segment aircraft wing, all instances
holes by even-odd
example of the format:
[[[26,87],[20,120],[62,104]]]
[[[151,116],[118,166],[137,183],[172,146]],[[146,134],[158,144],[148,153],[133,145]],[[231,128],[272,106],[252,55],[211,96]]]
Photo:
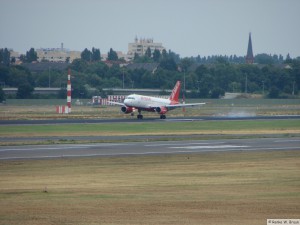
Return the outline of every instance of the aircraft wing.
[[[108,103],[116,105],[125,106],[125,107],[127,106],[123,103],[111,101],[108,101]]]
[[[172,109],[178,108],[185,107],[189,108],[187,107],[194,107],[206,104],[207,103],[192,103],[190,104],[182,104],[168,105],[164,106],[167,108]]]

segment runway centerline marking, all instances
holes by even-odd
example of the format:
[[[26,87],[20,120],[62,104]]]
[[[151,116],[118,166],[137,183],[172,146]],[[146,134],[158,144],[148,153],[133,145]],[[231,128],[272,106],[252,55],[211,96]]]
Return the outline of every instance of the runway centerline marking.
[[[1,149],[0,152],[11,151],[34,151],[51,150],[56,150],[73,149],[77,149],[86,148],[83,146],[78,146],[76,147],[46,147],[38,148],[40,147],[30,148],[15,148],[13,149],[9,148],[5,149]]]
[[[166,119],[162,121],[168,122],[177,121],[175,122],[180,122],[183,121],[181,122],[192,121],[190,122],[197,121],[201,121],[205,119]]]
[[[300,138],[299,140],[281,140],[273,141],[276,143],[280,143],[293,142],[300,142]]]
[[[83,145],[79,145],[73,144],[75,145],[59,146],[48,147],[36,146],[32,146],[29,148],[6,148],[0,149],[0,152],[17,151],[34,151],[53,150],[57,150],[80,149],[98,147],[107,147],[120,146],[129,145],[127,144],[121,144],[109,143],[106,143],[102,144],[97,144]]]
[[[210,145],[211,146],[206,146],[200,145],[202,146],[186,146],[170,147],[168,148],[177,149],[215,149],[232,148],[246,148],[251,146],[247,146],[231,145],[218,145],[214,146]]]
[[[182,144],[178,143],[173,143],[175,144],[148,144],[143,146],[148,147],[152,147],[167,146],[173,146],[171,145],[180,146],[185,146],[187,145],[186,143]],[[203,145],[214,144],[222,144],[226,142],[216,142],[212,143],[202,142],[203,143],[199,142],[201,143],[188,143],[188,145]]]

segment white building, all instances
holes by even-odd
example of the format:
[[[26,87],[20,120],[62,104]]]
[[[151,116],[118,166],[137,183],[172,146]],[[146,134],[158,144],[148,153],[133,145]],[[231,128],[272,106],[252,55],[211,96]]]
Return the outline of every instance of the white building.
[[[21,53],[20,55],[20,53],[13,50],[14,49],[9,49],[10,55],[10,59],[11,63],[13,58],[15,60],[14,63],[16,64],[20,64],[21,63],[20,58]]]
[[[152,54],[156,48],[158,50],[161,52],[165,49],[162,45],[162,43],[156,43],[152,40],[154,39],[147,38],[149,39],[142,38],[144,39],[140,38],[139,41],[137,37],[136,36],[134,43],[129,43],[128,46],[128,57],[131,59],[133,59],[136,52],[139,56],[143,56],[149,47],[151,51]]]
[[[41,48],[36,50],[37,54],[37,61],[40,62],[44,61],[53,62],[64,62],[69,61],[71,64],[73,60],[82,58],[81,57],[81,52],[79,51],[71,51],[67,49],[63,48],[63,44],[61,44],[61,48]]]
[[[10,58],[12,58],[19,59],[20,57],[20,53],[15,51],[11,49],[9,50],[10,54]]]
[[[131,60],[129,59],[127,54],[124,54],[124,53],[120,51],[116,51],[118,58],[119,59],[124,59],[126,62],[129,61]],[[108,56],[107,52],[106,54],[101,54],[101,59],[102,61],[106,61],[108,57]]]

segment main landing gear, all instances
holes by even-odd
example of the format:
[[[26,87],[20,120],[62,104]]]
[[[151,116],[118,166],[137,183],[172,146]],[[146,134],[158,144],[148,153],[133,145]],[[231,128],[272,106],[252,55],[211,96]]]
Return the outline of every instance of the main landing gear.
[[[137,118],[137,119],[141,119],[142,120],[143,119],[143,115],[141,114],[141,110],[138,110],[139,115],[138,113]]]
[[[138,113],[137,118],[137,119],[142,120],[143,119],[143,115],[141,114],[141,110],[138,110],[139,115]],[[161,116],[160,114],[160,119],[166,119],[166,115],[162,114]]]
[[[166,115],[160,115],[160,119],[166,119]]]

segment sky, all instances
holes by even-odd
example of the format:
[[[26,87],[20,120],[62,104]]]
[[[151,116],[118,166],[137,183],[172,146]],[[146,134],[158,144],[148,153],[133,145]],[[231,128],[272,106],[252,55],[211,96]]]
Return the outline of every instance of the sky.
[[[83,51],[86,47],[91,51],[92,47],[99,48],[102,54],[108,52],[110,48],[127,53],[128,49],[128,43],[133,42],[135,37],[142,38],[153,38],[155,42],[162,43],[165,49],[178,53],[181,57],[219,55],[233,55],[242,56],[246,55],[249,34],[251,31],[254,56],[261,53],[274,54],[281,54],[285,57],[289,53],[292,58],[300,56],[300,0],[294,0],[20,0],[0,0],[0,48],[10,48],[23,54],[31,48],[59,48],[63,42],[65,49]]]

